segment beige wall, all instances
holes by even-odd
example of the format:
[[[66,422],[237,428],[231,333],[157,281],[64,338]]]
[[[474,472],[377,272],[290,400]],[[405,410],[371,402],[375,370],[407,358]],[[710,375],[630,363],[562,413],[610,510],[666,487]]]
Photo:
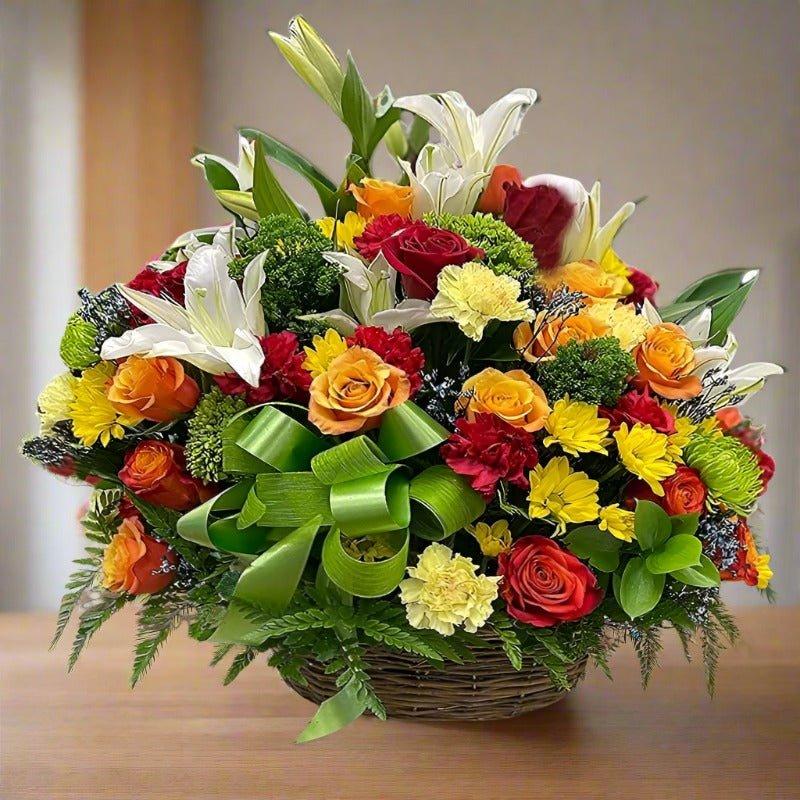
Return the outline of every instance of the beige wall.
[[[351,47],[372,90],[388,82],[397,94],[458,88],[479,109],[512,87],[533,86],[543,99],[527,118],[522,136],[507,150],[507,160],[517,162],[525,173],[555,172],[603,182],[606,213],[626,200],[648,195],[618,242],[625,259],[661,277],[665,300],[701,273],[726,266],[757,265],[765,269],[755,296],[736,324],[743,359],[782,361],[794,373],[776,381],[751,404],[752,412],[770,426],[769,444],[780,469],[759,524],[776,560],[776,586],[783,602],[798,601],[798,383],[798,244],[798,87],[800,7],[796,2],[459,2],[354,2],[270,2],[208,0],[204,4],[204,90],[201,146],[233,155],[235,124],[260,126],[290,142],[338,179],[347,141],[337,120],[291,73],[265,35],[268,28],[283,30],[292,14],[302,11],[328,38],[339,54]],[[204,224],[221,218],[211,201],[204,199]],[[311,208],[317,210],[304,186],[286,181]],[[756,598],[735,588],[733,597],[744,602]]]

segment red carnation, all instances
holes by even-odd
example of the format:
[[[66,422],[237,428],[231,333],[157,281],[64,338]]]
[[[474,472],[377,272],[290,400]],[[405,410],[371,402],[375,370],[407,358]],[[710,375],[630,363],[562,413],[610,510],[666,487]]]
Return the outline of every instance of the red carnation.
[[[440,449],[440,454],[447,465],[456,473],[470,477],[471,486],[488,501],[494,497],[498,481],[505,480],[520,488],[527,489],[529,485],[527,474],[538,462],[538,456],[533,435],[490,414],[477,414],[472,422],[460,417],[455,423],[456,431]]]
[[[508,614],[521,622],[537,627],[549,627],[561,622],[574,621],[588,615],[598,607],[604,595],[593,572],[577,558],[549,538],[538,535],[529,535],[516,540],[510,549],[500,553],[498,557],[498,574],[503,577],[500,588]]]
[[[148,267],[142,270],[128,283],[126,287],[148,294],[165,299],[171,300],[183,306],[185,299],[184,279],[188,262],[184,261],[169,270],[161,271]],[[129,303],[132,317],[137,326],[155,322],[147,314]]]
[[[308,399],[308,392],[311,382],[311,374],[301,367],[305,358],[303,354],[298,352],[298,338],[293,332],[283,331],[275,334],[270,334],[259,339],[265,357],[261,367],[259,386],[253,387],[235,373],[226,373],[213,378],[224,394],[243,395],[249,405],[261,404],[278,399],[287,399],[305,403]]]
[[[676,432],[674,416],[659,404],[657,400],[650,395],[649,386],[641,390],[632,390],[622,395],[614,408],[599,407],[599,415],[611,421],[610,428],[612,432],[618,429],[622,423],[626,423],[630,428],[637,422],[650,426],[660,433],[670,435]]]
[[[506,188],[506,194],[503,218],[507,225],[523,239],[531,244],[539,267],[543,269],[548,269],[559,266],[564,236],[575,212],[575,206],[557,188],[543,184],[530,187],[508,184]]]
[[[646,300],[653,302],[655,295],[659,288],[659,284],[645,272],[635,268],[629,268],[631,271],[627,277],[633,287],[633,292],[625,298],[625,302],[640,305]]]
[[[362,234],[354,239],[355,246],[361,256],[371,262],[377,256],[386,240],[400,230],[413,224],[409,219],[398,214],[389,214],[374,217],[366,226]]]
[[[413,397],[419,389],[422,381],[420,373],[424,367],[425,361],[424,355],[421,349],[414,346],[410,335],[399,327],[390,333],[379,327],[367,326],[359,326],[352,337],[348,337],[347,342],[348,346],[359,346],[367,348],[373,351],[387,363],[404,371],[410,382],[410,395]]]

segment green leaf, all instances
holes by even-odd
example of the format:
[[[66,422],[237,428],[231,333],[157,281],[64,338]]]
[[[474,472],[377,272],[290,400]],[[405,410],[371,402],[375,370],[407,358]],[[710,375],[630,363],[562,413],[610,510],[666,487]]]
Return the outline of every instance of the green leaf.
[[[352,56],[348,52],[347,59],[347,70],[342,90],[341,100],[343,120],[353,137],[354,150],[367,160],[371,154],[369,147],[372,134],[376,126],[376,118],[371,97],[364,84]]]
[[[684,534],[693,535],[696,533],[699,522],[699,513],[693,513],[691,514],[675,515],[670,517],[672,529],[672,536]]]
[[[335,212],[335,196],[337,187],[330,178],[306,158],[289,146],[266,133],[256,129],[246,127],[239,129],[239,133],[250,140],[260,139],[266,156],[271,158],[289,168],[306,179],[315,190],[326,214],[332,216]]]
[[[724,341],[728,330],[746,301],[755,283],[754,280],[741,286],[733,292],[712,305],[712,317],[709,332],[708,345],[721,345]]]
[[[210,186],[215,190],[237,190],[240,188],[236,177],[222,164],[212,158],[206,157],[203,162],[203,166],[206,179]]]
[[[253,200],[260,217],[264,217],[274,214],[287,214],[294,217],[303,218],[300,210],[281,186],[268,164],[262,140],[258,138],[255,141],[255,152],[253,184]]]
[[[623,573],[620,584],[618,600],[623,609],[631,619],[642,616],[653,609],[658,603],[662,595],[665,583],[665,575],[654,575],[648,570],[644,559],[637,557],[630,560]]]
[[[673,578],[687,585],[705,588],[712,588],[718,586],[720,583],[719,571],[712,561],[705,555],[701,555],[699,561],[699,565],[687,567],[673,571],[670,574]]]
[[[578,528],[572,531],[566,536],[564,541],[571,552],[578,557],[589,561],[591,565],[603,572],[613,572],[619,564],[619,552],[622,545],[622,541],[592,525]]]
[[[360,717],[367,707],[365,699],[355,678],[351,678],[345,686],[336,694],[323,702],[307,726],[297,739],[297,743],[304,743],[333,733]]]
[[[703,301],[720,298],[729,295],[743,285],[748,284],[754,284],[758,277],[759,271],[751,267],[723,269],[722,270],[703,277],[689,286],[675,298],[674,304],[695,301]]]
[[[690,567],[699,565],[703,545],[697,537],[687,534],[678,534],[670,538],[660,547],[649,555],[646,560],[647,569],[653,574],[663,574]]]
[[[643,551],[651,551],[667,541],[671,534],[672,528],[669,515],[656,503],[645,500],[637,500],[635,512],[635,532],[637,541]]]

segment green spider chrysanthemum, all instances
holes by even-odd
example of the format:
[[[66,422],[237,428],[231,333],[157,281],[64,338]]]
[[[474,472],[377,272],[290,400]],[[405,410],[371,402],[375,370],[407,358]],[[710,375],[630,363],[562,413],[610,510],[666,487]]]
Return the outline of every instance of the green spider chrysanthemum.
[[[60,346],[60,355],[65,365],[71,369],[82,369],[90,367],[100,360],[96,343],[98,331],[95,326],[75,313],[70,316],[67,322]]]
[[[723,505],[744,517],[752,511],[762,491],[761,471],[756,457],[751,450],[734,437],[696,431],[682,452],[687,465],[697,470],[708,489],[710,498],[716,503]]]

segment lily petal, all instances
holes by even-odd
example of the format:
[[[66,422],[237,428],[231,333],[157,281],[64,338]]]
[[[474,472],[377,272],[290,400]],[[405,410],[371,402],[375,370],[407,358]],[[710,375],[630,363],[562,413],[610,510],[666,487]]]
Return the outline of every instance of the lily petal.
[[[117,284],[118,289],[125,299],[156,321],[176,330],[191,331],[190,321],[185,309],[176,303],[130,288],[122,284]]]

